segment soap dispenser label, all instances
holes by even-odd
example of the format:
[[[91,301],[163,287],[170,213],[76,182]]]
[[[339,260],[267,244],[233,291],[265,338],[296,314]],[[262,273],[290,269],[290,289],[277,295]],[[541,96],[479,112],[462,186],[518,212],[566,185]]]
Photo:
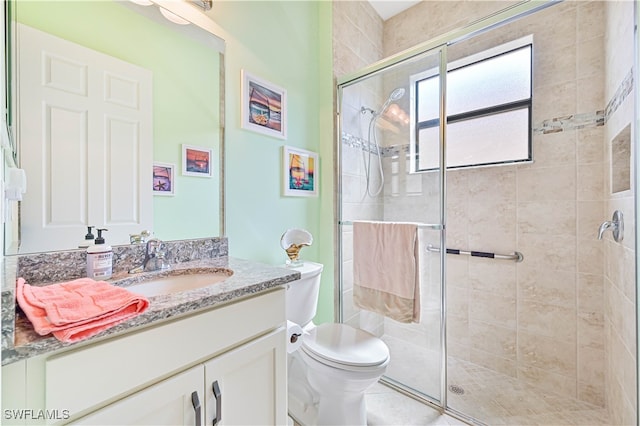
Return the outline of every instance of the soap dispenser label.
[[[87,275],[91,278],[107,278],[111,277],[112,273],[112,260],[113,252],[108,252],[106,253],[98,253],[90,254],[90,260],[87,264]]]

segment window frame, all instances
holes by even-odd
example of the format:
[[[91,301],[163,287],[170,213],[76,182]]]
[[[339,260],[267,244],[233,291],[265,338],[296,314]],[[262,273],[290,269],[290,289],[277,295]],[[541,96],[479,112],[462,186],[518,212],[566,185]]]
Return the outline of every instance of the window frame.
[[[526,98],[447,116],[447,125],[513,111],[526,109],[528,118],[527,129],[527,154],[526,158],[450,166],[446,166],[446,170],[451,170],[484,167],[515,164],[533,162],[532,146],[533,132],[532,114],[533,104],[533,69],[534,49],[533,36],[529,35],[479,52],[449,63],[447,67],[447,74],[460,69],[497,58],[504,55],[523,49],[529,49],[529,62],[530,66],[529,77],[529,96]],[[418,121],[419,92],[418,87],[420,82],[439,76],[438,69],[433,69],[411,76],[410,80],[413,103],[411,107],[411,120],[412,126],[410,146],[411,164],[411,173],[420,173],[438,170],[438,167],[426,168],[420,168],[420,143],[419,134],[421,130],[437,127],[440,121],[439,117],[423,121]]]

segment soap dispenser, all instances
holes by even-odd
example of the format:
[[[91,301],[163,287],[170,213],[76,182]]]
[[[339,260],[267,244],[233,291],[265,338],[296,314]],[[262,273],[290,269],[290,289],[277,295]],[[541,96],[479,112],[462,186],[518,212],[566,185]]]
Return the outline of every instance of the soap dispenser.
[[[98,235],[95,239],[95,243],[87,248],[87,260],[86,269],[87,277],[94,279],[109,279],[112,275],[112,265],[113,255],[112,246],[105,244],[105,240],[102,236],[102,232],[108,229],[101,228],[96,230]]]
[[[83,240],[79,243],[78,248],[85,248],[85,249],[94,244],[95,237],[92,232],[92,228],[95,228],[92,226],[88,226],[87,229],[87,233],[85,236],[84,240]]]

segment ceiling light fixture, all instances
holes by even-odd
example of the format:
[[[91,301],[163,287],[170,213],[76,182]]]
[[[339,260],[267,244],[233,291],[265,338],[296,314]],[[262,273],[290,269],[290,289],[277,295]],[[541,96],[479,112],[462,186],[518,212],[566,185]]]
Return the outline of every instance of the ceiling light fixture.
[[[182,25],[188,25],[190,22],[167,10],[161,7],[160,6],[160,11],[163,16],[170,21],[177,24]]]

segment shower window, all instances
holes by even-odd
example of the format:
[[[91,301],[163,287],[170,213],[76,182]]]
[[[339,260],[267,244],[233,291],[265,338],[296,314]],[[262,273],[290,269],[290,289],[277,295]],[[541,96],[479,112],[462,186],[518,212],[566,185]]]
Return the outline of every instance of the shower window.
[[[446,86],[447,132],[447,169],[531,161],[532,52],[532,40],[530,36],[451,62],[448,66]],[[412,172],[419,172],[437,169],[439,160],[439,101],[440,80],[435,69],[412,76],[411,85],[415,102],[412,120],[415,126],[412,136]]]

